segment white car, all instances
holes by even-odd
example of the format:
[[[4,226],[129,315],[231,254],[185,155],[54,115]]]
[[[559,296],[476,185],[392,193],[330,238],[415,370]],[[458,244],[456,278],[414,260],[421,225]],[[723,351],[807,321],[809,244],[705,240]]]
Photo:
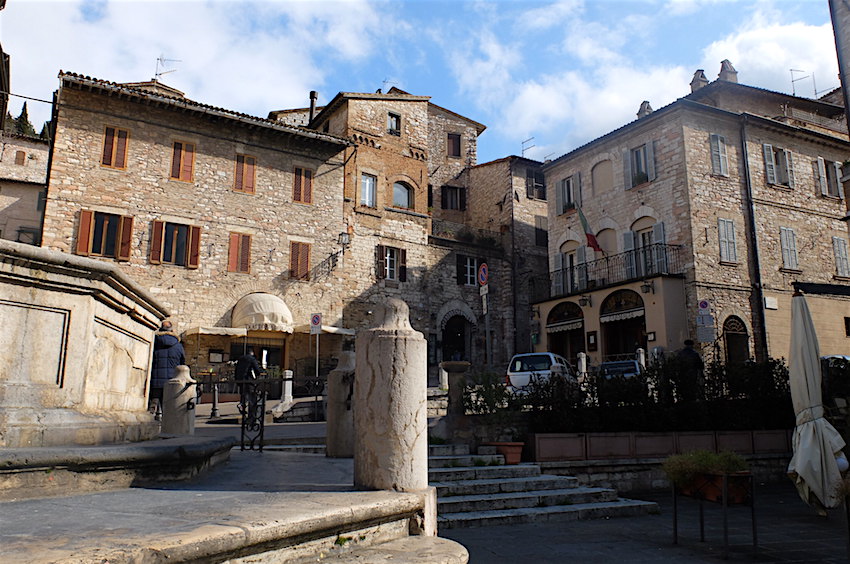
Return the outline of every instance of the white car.
[[[516,392],[527,392],[530,382],[547,382],[552,376],[561,377],[569,381],[575,382],[575,375],[570,365],[566,359],[558,355],[548,352],[528,353],[514,355],[507,369],[506,376],[506,385]]]

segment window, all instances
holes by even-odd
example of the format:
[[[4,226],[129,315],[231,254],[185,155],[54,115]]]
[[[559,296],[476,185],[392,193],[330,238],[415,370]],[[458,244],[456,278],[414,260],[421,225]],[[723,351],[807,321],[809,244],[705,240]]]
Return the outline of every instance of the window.
[[[156,220],[153,223],[151,242],[150,260],[151,264],[170,264],[192,268],[198,268],[199,264],[201,227]]]
[[[22,226],[17,229],[16,243],[17,242],[33,245],[40,245],[40,230],[36,227],[28,227]]]
[[[181,142],[174,142],[171,172],[170,178],[189,182],[193,181],[193,165],[195,149],[194,144]]]
[[[780,239],[783,267],[783,268],[793,270],[798,270],[798,259],[795,232],[790,228],[782,227],[780,233]]]
[[[251,156],[241,154],[237,154],[236,159],[236,164],[234,190],[251,194],[255,193],[256,162],[256,158]]]
[[[545,200],[546,198],[546,191],[544,173],[541,171],[529,168],[526,172],[526,183],[527,197]]]
[[[290,277],[299,280],[310,280],[310,249],[311,245],[307,243],[297,242],[290,242]]]
[[[844,194],[842,183],[839,181],[842,175],[841,170],[841,164],[836,162],[827,161],[819,156],[816,162],[817,175],[819,187],[821,195],[843,198]]]
[[[310,204],[312,203],[312,184],[313,170],[297,167],[294,169],[293,190],[293,201],[301,203]]]
[[[649,142],[624,153],[624,168],[625,188],[629,189],[651,181],[655,180],[656,176],[655,161],[653,143]]]
[[[651,217],[645,216],[632,225],[633,230],[623,233],[623,250],[625,254],[625,265],[627,278],[631,278],[667,272],[668,262],[664,222],[657,222]]]
[[[452,157],[461,157],[461,135],[454,133],[447,133],[447,156]]]
[[[245,273],[250,273],[251,235],[247,234],[230,233],[229,239],[228,272]]]
[[[361,188],[360,205],[371,207],[376,207],[377,176],[364,173],[361,176]]]
[[[395,207],[408,209],[413,208],[413,200],[412,189],[404,183],[400,182],[396,182],[393,186],[393,206]]]
[[[127,130],[110,127],[106,127],[104,137],[101,166],[122,169],[126,167],[127,146],[129,137],[129,133]]]
[[[466,188],[462,187],[446,186],[442,186],[441,191],[441,208],[451,210],[466,210]]]
[[[850,317],[844,317],[845,331],[845,336],[850,337]]]
[[[124,262],[130,259],[132,240],[133,216],[119,216],[121,215],[82,210],[80,215],[75,252],[80,255],[110,257]]]
[[[387,119],[387,129],[389,134],[397,136],[400,136],[401,128],[401,116],[398,114],[390,112]]]
[[[378,245],[376,249],[376,275],[378,279],[383,279],[391,281],[406,282],[406,250],[387,246]]]
[[[767,183],[774,185],[785,186],[790,188],[794,188],[794,183],[793,160],[791,151],[773,146],[769,144],[763,144]]]
[[[535,246],[548,247],[548,218],[545,216],[535,216]]]
[[[21,166],[25,165],[26,159],[26,153],[27,152],[18,150],[15,154],[15,165]]]
[[[728,262],[732,263],[737,262],[736,246],[734,222],[731,220],[722,218],[718,220],[718,231],[720,250],[720,258],[721,262]]]
[[[594,165],[591,171],[592,191],[593,195],[600,195],[612,189],[614,185],[613,163],[609,160],[605,160]]]
[[[713,175],[728,176],[728,162],[725,137],[717,134],[710,134],[710,141],[712,173]]]
[[[836,275],[840,277],[850,277],[850,265],[848,262],[848,258],[847,243],[845,239],[838,237],[834,237],[832,238],[836,269]]]
[[[458,285],[471,286],[477,286],[477,273],[478,267],[481,262],[478,258],[464,255],[457,254],[457,264],[456,277]]]
[[[569,177],[560,180],[557,185],[556,192],[556,210],[559,215],[564,213],[580,204],[580,174],[577,173]]]

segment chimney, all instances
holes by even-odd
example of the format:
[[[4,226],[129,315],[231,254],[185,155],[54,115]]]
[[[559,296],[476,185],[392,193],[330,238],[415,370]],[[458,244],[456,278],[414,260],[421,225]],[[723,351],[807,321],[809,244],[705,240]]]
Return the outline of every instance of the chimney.
[[[308,123],[313,121],[314,117],[315,117],[316,103],[318,96],[317,91],[310,91],[309,98],[310,98],[309,119]]]
[[[692,81],[690,83],[691,91],[692,93],[701,88],[709,84],[708,80],[704,73],[704,69],[698,69],[694,74]]]
[[[636,116],[640,119],[650,114],[653,110],[650,105],[649,101],[643,101],[641,104]]]
[[[736,83],[738,82],[737,76],[737,72],[730,61],[728,59],[724,59],[721,63],[721,69],[717,79]]]

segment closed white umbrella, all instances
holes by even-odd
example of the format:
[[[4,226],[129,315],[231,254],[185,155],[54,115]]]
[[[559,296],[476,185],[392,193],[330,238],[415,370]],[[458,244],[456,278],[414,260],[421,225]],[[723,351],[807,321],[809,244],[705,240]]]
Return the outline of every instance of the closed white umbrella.
[[[842,449],[845,445],[845,441],[832,425],[824,418],[824,408],[822,404],[820,356],[818,342],[811,316],[804,296],[797,291],[792,299],[791,322],[791,345],[789,356],[790,387],[793,406],[796,416],[796,425],[792,441],[794,453],[788,468],[802,499],[817,509],[837,507],[843,499],[838,490],[842,478],[836,457],[843,456]]]

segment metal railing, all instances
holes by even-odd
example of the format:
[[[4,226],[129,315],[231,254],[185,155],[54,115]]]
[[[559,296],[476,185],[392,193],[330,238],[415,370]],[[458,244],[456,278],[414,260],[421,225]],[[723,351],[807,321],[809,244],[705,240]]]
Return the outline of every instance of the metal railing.
[[[533,279],[530,289],[533,301],[541,301],[552,298],[562,297],[654,276],[683,274],[683,247],[679,245],[653,244],[633,250],[608,256],[603,258],[554,271],[545,279]]]

